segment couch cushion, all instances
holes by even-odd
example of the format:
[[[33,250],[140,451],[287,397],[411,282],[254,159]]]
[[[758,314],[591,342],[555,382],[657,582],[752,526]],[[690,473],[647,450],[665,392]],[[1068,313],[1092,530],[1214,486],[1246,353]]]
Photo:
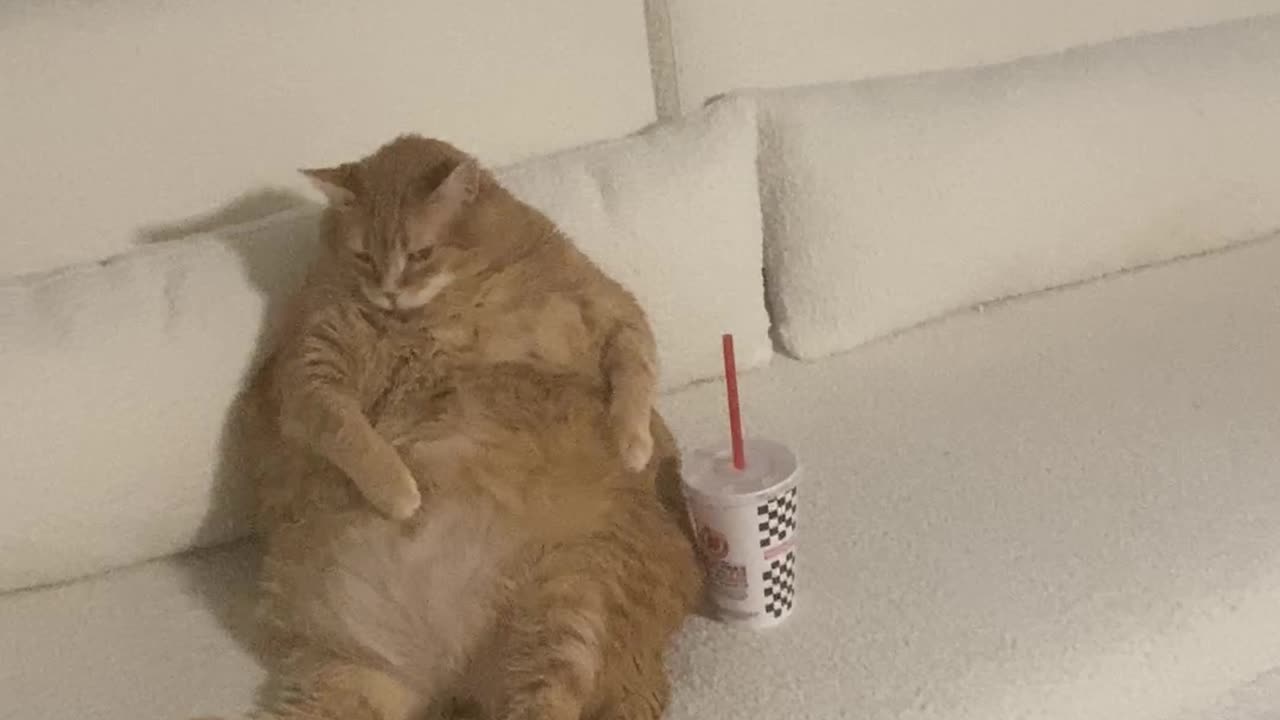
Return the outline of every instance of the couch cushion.
[[[308,264],[317,217],[312,210],[215,235],[151,246],[112,261],[77,266],[45,275],[0,281],[0,417],[7,419],[0,440],[8,481],[0,484],[0,590],[47,583],[235,537],[243,531],[246,516],[241,483],[223,444],[227,411],[254,362],[273,290],[295,286]]]
[[[541,158],[500,171],[500,180],[520,197],[543,210],[610,274],[634,292],[650,316],[660,347],[664,388],[669,389],[721,374],[723,368],[718,339],[723,332],[735,333],[740,366],[752,369],[768,362],[773,353],[763,292],[761,219],[756,168],[756,131],[754,107],[743,98],[722,101],[677,122],[656,126],[636,135]]]
[[[0,720],[140,719],[186,720],[215,711],[221,712],[246,707],[265,676],[251,648],[252,583],[257,559],[252,548],[242,543],[234,548],[148,563],[70,584],[0,596]]]
[[[1280,667],[1276,667],[1226,692],[1204,705],[1189,709],[1168,720],[1274,720],[1280,704]]]
[[[21,418],[0,435],[0,452],[17,482],[0,485],[0,590],[54,581],[241,535],[247,521],[240,478],[222,437],[227,410],[255,358],[271,298],[294,288],[314,246],[316,212],[306,208],[257,224],[142,249],[114,260],[0,282],[0,418]],[[765,364],[772,354],[761,276],[761,229],[755,170],[756,130],[750,104],[737,99],[632,137],[524,163],[500,172],[504,183],[561,222],[582,248],[638,295],[655,326],[665,388],[719,374],[718,337],[723,331],[737,332],[743,367]]]
[[[980,720],[1012,717],[1045,720],[1166,720],[1182,707],[1196,707],[1280,661],[1280,482],[1280,383],[1274,382],[1280,340],[1280,238],[964,314],[819,364],[784,361],[742,378],[743,405],[749,430],[791,443],[804,463],[798,612],[785,626],[761,635],[695,619],[675,653],[676,695],[670,718],[830,718]],[[16,651],[0,653],[0,717],[78,720],[89,715],[107,720],[234,712],[248,707],[259,669],[215,629],[249,590],[241,555],[207,565],[169,560],[64,587],[0,597],[0,638]],[[723,434],[722,388],[710,383],[668,397],[665,406],[681,438],[690,446],[719,441]],[[212,607],[202,616],[196,597]]]
[[[755,88],[844,81],[990,63],[1133,35],[1197,26],[1280,11],[1280,0],[1074,0],[1069,4],[1056,0],[948,0],[897,0],[893,2],[850,2],[836,0],[649,0],[650,34],[654,58],[671,63],[655,74],[658,96],[675,95],[685,110],[693,110],[708,97],[740,88]]]
[[[324,166],[357,156],[397,133],[413,131],[449,138],[496,164],[633,131],[655,118],[643,10],[639,3],[574,0],[530,4],[496,0],[453,2],[409,0],[307,2],[94,0],[93,2],[0,3],[0,97],[0,151],[7,169],[0,177],[6,211],[0,214],[0,274],[40,271],[122,252],[142,239],[165,237],[222,222],[240,222],[300,201],[307,184],[295,168]]]
[[[766,223],[766,265],[775,323],[787,349],[806,359],[845,349],[958,308],[1225,245],[1280,228],[1280,82],[1280,16],[1192,31],[1145,37],[994,67],[766,93],[762,103],[761,171]]]

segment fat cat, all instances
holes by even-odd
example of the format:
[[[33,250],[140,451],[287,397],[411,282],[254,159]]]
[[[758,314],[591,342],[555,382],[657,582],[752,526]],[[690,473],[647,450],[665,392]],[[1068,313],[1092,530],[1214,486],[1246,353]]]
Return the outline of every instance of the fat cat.
[[[257,493],[258,528],[264,540],[260,614],[275,683],[257,718],[283,720],[405,720],[450,703],[494,720],[654,720],[662,715],[669,693],[663,658],[667,644],[700,597],[702,578],[678,494],[679,464],[675,443],[652,403],[653,342],[635,300],[591,265],[546,218],[514,199],[466,155],[439,141],[406,136],[357,163],[311,173],[330,195],[321,257],[289,311],[284,330],[241,402],[241,428]]]

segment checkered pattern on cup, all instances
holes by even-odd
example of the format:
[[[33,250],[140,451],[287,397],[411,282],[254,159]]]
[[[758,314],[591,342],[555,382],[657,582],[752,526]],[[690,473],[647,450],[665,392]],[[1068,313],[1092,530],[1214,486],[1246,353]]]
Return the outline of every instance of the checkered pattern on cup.
[[[781,618],[792,609],[795,595],[795,551],[788,551],[783,556],[773,560],[764,574],[765,613],[774,618]]]
[[[759,542],[761,548],[768,548],[786,541],[794,535],[797,523],[797,486],[771,499],[765,504],[758,507],[759,523],[758,527],[762,535]]]

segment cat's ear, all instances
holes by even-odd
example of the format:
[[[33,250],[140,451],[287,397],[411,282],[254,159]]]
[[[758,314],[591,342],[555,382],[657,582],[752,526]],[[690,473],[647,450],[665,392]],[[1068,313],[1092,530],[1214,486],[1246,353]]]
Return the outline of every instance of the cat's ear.
[[[411,216],[413,232],[420,236],[420,242],[427,242],[426,238],[434,238],[450,223],[454,221],[479,192],[483,173],[475,160],[467,158],[449,172],[445,179],[432,189],[426,190],[432,180],[428,174],[420,179],[425,196]]]
[[[450,173],[432,194],[432,200],[452,209],[458,209],[464,206],[476,197],[479,192],[481,177],[481,171],[477,162],[471,158],[466,158],[455,168]]]
[[[356,185],[354,177],[353,168],[349,163],[335,167],[314,169],[303,169],[299,171],[311,181],[313,185],[325,195],[331,205],[337,208],[348,208],[353,205],[356,197]]]

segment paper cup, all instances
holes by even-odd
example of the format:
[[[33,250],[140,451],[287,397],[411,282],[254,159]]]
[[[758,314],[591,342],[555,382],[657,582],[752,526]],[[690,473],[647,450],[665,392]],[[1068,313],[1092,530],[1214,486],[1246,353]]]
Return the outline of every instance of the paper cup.
[[[779,443],[757,437],[745,440],[746,469],[740,471],[733,468],[731,449],[724,447],[693,452],[686,461],[683,487],[698,539],[699,550],[707,567],[710,597],[720,620],[757,627],[771,627],[784,621],[793,611],[796,598],[796,543],[800,468],[795,454]]]

